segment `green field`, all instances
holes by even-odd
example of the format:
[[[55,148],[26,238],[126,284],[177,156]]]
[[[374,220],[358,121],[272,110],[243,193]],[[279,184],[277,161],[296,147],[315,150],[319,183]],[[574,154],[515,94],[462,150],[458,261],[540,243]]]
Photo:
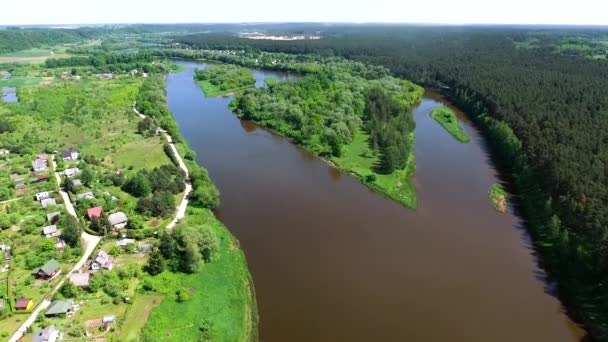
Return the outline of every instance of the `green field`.
[[[121,327],[121,332],[118,337],[120,341],[130,342],[133,341],[138,341],[141,334],[141,330],[144,326],[153,308],[160,304],[162,300],[162,296],[152,295],[142,295],[137,297],[136,301],[134,303],[130,308],[123,324]]]
[[[18,51],[2,54],[1,53],[0,57],[39,57],[50,56],[51,54],[51,50],[49,49],[30,49],[26,50]]]
[[[217,97],[230,95],[236,92],[244,90],[254,86],[250,86],[233,89],[225,90],[221,90],[218,86],[214,85],[209,81],[196,80],[196,82],[203,91],[206,97]]]
[[[466,143],[470,142],[470,138],[466,134],[459,125],[455,114],[452,110],[447,107],[439,107],[432,110],[430,114],[432,118],[436,120],[441,126],[457,140],[462,143]]]
[[[360,130],[354,135],[352,143],[345,146],[340,157],[334,157],[330,160],[340,169],[355,176],[372,189],[398,202],[411,208],[416,208],[417,202],[415,188],[410,179],[415,170],[415,158],[413,153],[410,154],[407,165],[404,169],[395,171],[390,174],[381,174],[374,172],[375,166],[379,161],[379,157],[370,147],[368,143],[368,134]],[[413,141],[413,134],[411,137]]]
[[[257,331],[257,311],[250,287],[250,279],[244,255],[233,236],[211,212],[205,209],[188,208],[187,218],[181,222],[209,225],[220,240],[220,247],[217,255],[211,263],[205,264],[197,274],[187,274],[166,272],[146,280],[153,284],[154,290],[166,295],[161,304],[153,310],[143,331],[143,337],[156,341],[193,341],[202,340],[201,328],[208,327],[214,341],[253,341]],[[179,288],[189,289],[191,300],[180,303],[176,301],[175,291]]]
[[[0,79],[0,87],[15,87],[32,85],[36,85],[40,82],[41,78],[35,77],[19,77],[15,78],[5,79]]]

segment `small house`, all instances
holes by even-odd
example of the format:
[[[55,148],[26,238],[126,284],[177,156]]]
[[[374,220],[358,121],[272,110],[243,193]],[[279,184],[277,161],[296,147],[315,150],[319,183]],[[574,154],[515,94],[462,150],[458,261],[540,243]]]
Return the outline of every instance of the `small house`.
[[[57,222],[59,218],[61,213],[59,212],[53,212],[48,214],[47,215],[47,220],[52,223],[56,223]]]
[[[105,252],[100,250],[95,257],[94,257],[90,267],[93,270],[97,270],[104,269],[111,270],[113,267],[113,257],[109,255]]]
[[[69,279],[71,283],[78,287],[87,287],[89,286],[90,278],[91,273],[74,273],[70,274]]]
[[[35,193],[35,197],[37,201],[41,201],[45,199],[51,198],[50,193],[47,191],[43,192],[40,192],[36,194]]]
[[[33,302],[32,299],[28,298],[19,298],[21,299],[17,299],[16,302],[15,309],[18,310],[31,310],[33,306]]]
[[[95,197],[93,193],[91,192],[85,192],[87,193],[78,194],[77,197],[79,199],[94,199]]]
[[[43,172],[47,170],[47,161],[39,159],[37,159],[32,162],[32,170],[35,172]]]
[[[61,234],[56,225],[50,225],[43,228],[43,235],[48,238],[59,236]]]
[[[72,311],[73,305],[73,301],[71,300],[57,300],[52,302],[49,306],[48,310],[46,311],[45,316],[49,317],[50,316],[58,316],[65,315],[70,312]]]
[[[91,208],[90,207],[87,211],[87,215],[90,220],[95,217],[99,218],[100,217],[102,216],[103,212],[103,207],[99,206]]]
[[[56,204],[56,202],[54,198],[47,198],[40,201],[42,207],[46,209],[47,207],[51,206],[55,206]]]
[[[59,331],[54,328],[55,327],[51,325],[51,326],[45,328],[35,333],[32,337],[32,342],[56,342],[59,338]]]
[[[77,160],[79,157],[79,152],[76,150],[72,148],[71,148],[62,152],[61,154],[64,161]]]
[[[51,259],[41,267],[37,268],[32,271],[32,275],[39,279],[44,279],[48,280],[52,279],[57,276],[60,272],[60,265],[55,259]]]
[[[66,169],[65,169],[64,173],[66,177],[71,178],[79,174],[80,173],[80,169],[78,168],[68,168]]]
[[[125,227],[127,225],[128,221],[126,214],[122,212],[118,212],[111,214],[108,216],[108,220],[114,229],[121,229]]]
[[[134,239],[124,238],[116,242],[116,246],[123,247],[124,247],[130,244],[134,244],[135,242],[135,240]]]

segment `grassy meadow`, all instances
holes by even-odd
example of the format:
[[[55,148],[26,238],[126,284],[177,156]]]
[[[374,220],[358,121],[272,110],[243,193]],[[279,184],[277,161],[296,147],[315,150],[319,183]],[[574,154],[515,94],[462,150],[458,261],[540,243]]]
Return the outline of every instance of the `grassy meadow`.
[[[430,114],[432,118],[436,121],[451,135],[457,140],[462,143],[466,143],[470,142],[470,138],[466,134],[459,125],[455,114],[452,110],[447,107],[439,107],[432,110]]]

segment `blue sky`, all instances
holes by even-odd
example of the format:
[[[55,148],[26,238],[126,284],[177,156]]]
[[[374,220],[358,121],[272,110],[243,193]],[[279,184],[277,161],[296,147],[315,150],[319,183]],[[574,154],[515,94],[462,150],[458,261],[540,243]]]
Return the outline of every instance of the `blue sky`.
[[[392,22],[415,23],[447,23],[452,24],[475,23],[608,25],[608,0],[429,0],[306,0],[172,0],[168,1],[148,0],[2,0],[0,7],[0,25],[29,24],[104,23],[166,23],[189,22]]]

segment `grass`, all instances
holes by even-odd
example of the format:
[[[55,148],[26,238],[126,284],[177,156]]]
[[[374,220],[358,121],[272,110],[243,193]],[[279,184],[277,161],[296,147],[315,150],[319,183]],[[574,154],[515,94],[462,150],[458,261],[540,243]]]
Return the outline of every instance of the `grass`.
[[[41,49],[33,48],[35,49],[30,49],[26,50],[18,51],[7,53],[0,55],[2,57],[39,57],[50,56],[51,54],[51,50],[47,49]]]
[[[202,326],[209,326],[214,341],[248,341],[257,339],[257,312],[251,286],[252,286],[244,255],[235,239],[221,222],[219,222],[211,212],[205,209],[190,208],[184,221],[188,223],[209,225],[220,241],[219,253],[212,262],[207,264],[196,274],[186,274],[165,272],[157,276],[148,278],[156,291],[164,292],[165,300],[153,310],[143,330],[143,336],[159,341],[178,341],[199,340]],[[176,300],[175,291],[178,287],[188,289],[191,295],[190,300],[180,303]]]
[[[124,322],[121,327],[121,332],[117,338],[121,341],[129,342],[132,341],[138,341],[141,334],[141,331],[147,321],[152,309],[159,305],[162,301],[162,297],[157,295],[142,295],[137,297],[137,298],[129,310]]]
[[[495,183],[491,187],[488,194],[490,202],[493,208],[503,213],[507,211],[507,193],[505,189],[499,184]]]
[[[415,158],[414,153],[410,154],[407,165],[404,169],[398,170],[390,174],[379,174],[374,171],[376,165],[379,161],[379,157],[370,147],[368,141],[368,134],[362,131],[360,131],[355,134],[351,143],[345,146],[340,157],[333,157],[331,160],[339,169],[352,174],[360,180],[371,189],[380,193],[408,207],[413,208],[417,207],[417,202],[415,188],[410,179],[414,172],[415,168]],[[413,134],[411,138],[413,141]]]
[[[18,78],[2,79],[0,81],[0,87],[16,87],[21,86],[36,85],[40,82],[41,78],[33,77],[22,77]]]
[[[466,134],[459,125],[455,114],[452,110],[447,107],[439,107],[432,110],[430,114],[432,118],[436,120],[441,126],[457,140],[462,143],[466,143],[470,142],[470,138]]]
[[[206,97],[217,97],[230,95],[237,92],[253,87],[253,85],[249,86],[243,87],[227,90],[222,90],[217,86],[208,81],[204,81],[196,80],[196,82],[203,91]]]

